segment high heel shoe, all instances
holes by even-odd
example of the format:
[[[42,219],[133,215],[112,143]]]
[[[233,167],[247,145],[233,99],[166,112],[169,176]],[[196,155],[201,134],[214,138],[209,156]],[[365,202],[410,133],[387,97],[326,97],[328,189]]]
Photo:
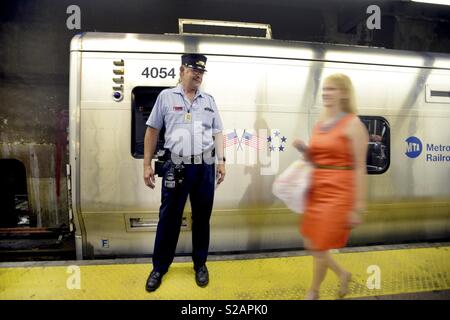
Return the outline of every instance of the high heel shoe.
[[[349,284],[351,280],[352,274],[348,272],[345,273],[345,274],[340,277],[340,287],[338,292],[338,296],[341,298],[342,298],[348,294],[348,290]]]

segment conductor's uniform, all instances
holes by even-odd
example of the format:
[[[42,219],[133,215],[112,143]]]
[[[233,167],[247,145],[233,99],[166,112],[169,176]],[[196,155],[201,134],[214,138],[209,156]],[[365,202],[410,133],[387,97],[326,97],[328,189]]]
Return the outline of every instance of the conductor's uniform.
[[[210,218],[213,205],[215,185],[215,172],[214,135],[222,131],[222,122],[214,98],[210,95],[198,89],[191,103],[185,94],[184,87],[180,84],[174,88],[163,90],[158,97],[147,122],[147,126],[160,130],[165,127],[165,142],[164,147],[166,151],[163,172],[161,203],[153,255],[153,273],[164,275],[173,261],[181,226],[184,208],[189,194],[192,210],[192,257],[196,273],[205,266],[208,253],[210,234]],[[198,55],[184,55],[182,59],[183,64],[193,66],[200,61]],[[204,66],[207,57],[199,56],[204,58],[204,62],[198,65]]]

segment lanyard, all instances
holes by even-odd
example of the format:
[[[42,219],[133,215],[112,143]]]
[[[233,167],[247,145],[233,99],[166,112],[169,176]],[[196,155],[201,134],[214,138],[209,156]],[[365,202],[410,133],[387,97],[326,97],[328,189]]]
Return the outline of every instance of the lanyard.
[[[192,121],[192,116],[190,112],[191,109],[195,99],[195,95],[190,106],[188,107],[186,104],[186,98],[183,96],[182,96],[184,104],[187,110],[187,113],[185,113],[184,118],[184,122],[187,123],[191,123]]]
[[[183,101],[187,111],[187,113],[190,113],[190,111],[192,107],[192,105],[193,105],[196,98],[196,95],[194,95],[193,99],[189,107],[188,107],[186,103],[186,99],[188,99],[187,95],[185,98],[185,95],[182,95]]]

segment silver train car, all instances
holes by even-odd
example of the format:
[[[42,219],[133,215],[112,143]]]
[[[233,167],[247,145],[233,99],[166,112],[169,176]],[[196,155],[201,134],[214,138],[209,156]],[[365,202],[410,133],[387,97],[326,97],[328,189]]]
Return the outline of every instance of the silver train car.
[[[120,257],[152,254],[160,201],[161,178],[157,178],[157,187],[153,191],[143,183],[143,141],[146,122],[159,91],[177,85],[181,54],[188,52],[206,54],[208,61],[202,88],[214,96],[224,124],[226,140],[227,174],[225,181],[217,188],[211,222],[210,252],[230,252],[275,250],[301,248],[303,244],[298,229],[300,216],[289,211],[272,193],[272,184],[276,176],[300,155],[290,144],[296,136],[309,141],[312,128],[321,111],[321,87],[323,79],[330,74],[340,72],[349,75],[354,83],[359,113],[369,132],[371,139],[368,148],[368,213],[363,224],[353,231],[348,245],[355,245],[439,239],[448,239],[450,235],[450,55],[399,51],[376,48],[233,37],[94,33],[86,33],[73,37],[70,49],[70,125],[69,130],[70,162],[67,166],[70,198],[70,218],[76,231],[77,258]],[[177,250],[178,255],[191,252],[191,230],[190,207],[187,203]]]

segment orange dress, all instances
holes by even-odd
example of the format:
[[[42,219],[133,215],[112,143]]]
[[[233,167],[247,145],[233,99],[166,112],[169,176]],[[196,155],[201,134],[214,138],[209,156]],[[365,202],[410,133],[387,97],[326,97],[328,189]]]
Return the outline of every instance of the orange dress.
[[[355,170],[350,170],[314,168],[311,177],[311,185],[308,195],[304,214],[301,222],[300,231],[305,238],[310,241],[312,249],[319,251],[344,247],[347,242],[350,233],[349,216],[354,205],[355,187]],[[353,156],[351,142],[345,133],[348,122],[356,116],[352,114],[346,114],[328,131],[322,131],[318,124],[314,127],[309,149],[312,162],[320,165],[345,167],[353,166]]]

